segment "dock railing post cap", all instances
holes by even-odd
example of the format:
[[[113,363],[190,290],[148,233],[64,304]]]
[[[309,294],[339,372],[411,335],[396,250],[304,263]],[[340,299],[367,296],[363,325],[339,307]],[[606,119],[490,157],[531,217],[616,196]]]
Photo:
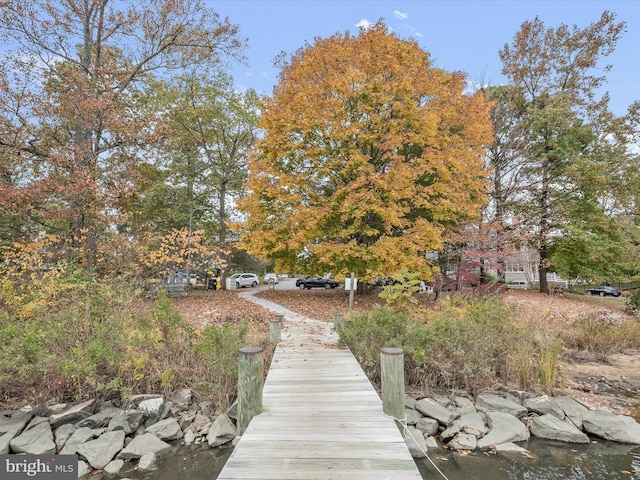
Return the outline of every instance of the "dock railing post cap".
[[[403,349],[399,348],[391,347],[384,347],[382,348],[381,349],[381,353],[389,355],[400,355],[404,353]]]
[[[244,347],[239,349],[239,352],[244,354],[249,355],[257,354],[263,352],[264,349],[261,347]]]

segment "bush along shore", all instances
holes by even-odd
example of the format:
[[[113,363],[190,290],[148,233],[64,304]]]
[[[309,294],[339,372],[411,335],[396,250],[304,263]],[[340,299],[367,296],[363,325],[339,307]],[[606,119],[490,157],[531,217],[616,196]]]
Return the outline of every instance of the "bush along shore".
[[[78,454],[78,478],[100,469],[111,476],[123,476],[132,471],[149,472],[157,468],[157,458],[174,453],[179,445],[201,444],[206,448],[216,448],[230,443],[236,438],[235,411],[234,406],[226,414],[212,415],[209,402],[193,404],[191,390],[184,389],[166,401],[162,395],[135,395],[125,403],[89,401],[74,405],[54,404],[36,409],[28,407],[15,411],[3,411],[0,419],[0,454]],[[568,396],[537,396],[524,392],[504,389],[480,394],[474,399],[464,391],[448,396],[438,395],[422,398],[406,397],[406,440],[413,457],[424,457],[428,451],[444,448],[464,453],[480,450],[522,454],[535,459],[534,454],[517,445],[534,436],[568,443],[589,443],[593,437],[626,444],[640,445],[640,425],[633,418],[590,407]]]

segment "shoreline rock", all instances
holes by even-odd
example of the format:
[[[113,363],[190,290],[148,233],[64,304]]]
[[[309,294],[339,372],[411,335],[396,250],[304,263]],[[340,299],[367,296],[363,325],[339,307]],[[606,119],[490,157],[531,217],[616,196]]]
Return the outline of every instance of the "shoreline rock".
[[[79,478],[95,470],[103,470],[111,476],[117,476],[132,470],[148,472],[156,468],[157,459],[175,452],[179,445],[201,445],[207,448],[216,448],[232,444],[236,440],[235,411],[233,407],[225,414],[211,416],[211,406],[206,402],[194,405],[190,389],[184,389],[176,395],[177,402],[167,401],[160,395],[140,395],[131,398],[124,407],[111,403],[102,403],[92,400],[76,405],[53,405],[43,409],[24,408],[18,411],[0,411],[0,454],[40,454],[44,453],[79,454]],[[423,457],[427,451],[445,446],[448,450],[464,454],[477,450],[491,450],[498,453],[524,455],[529,459],[536,456],[516,444],[533,436],[568,443],[588,443],[601,439],[624,444],[640,445],[640,424],[630,417],[614,414],[607,410],[592,408],[567,395],[552,397],[501,390],[481,393],[475,400],[465,393],[450,396],[437,395],[422,398],[404,397],[410,436],[406,441],[415,458]]]
[[[541,438],[572,444],[586,444],[602,439],[625,444],[640,445],[640,425],[631,417],[614,414],[608,410],[592,408],[567,395],[552,397],[542,395],[537,397],[525,392],[500,390],[491,392],[482,392],[473,402],[469,396],[452,396],[447,404],[447,399],[437,395],[429,398],[405,396],[405,406],[408,421],[417,427],[429,425],[420,429],[431,444],[445,445],[448,450],[466,453],[476,450],[513,451],[513,444],[521,454],[517,442],[526,442],[531,435]],[[529,458],[535,457],[530,452],[526,452]]]
[[[231,418],[234,414],[211,415],[210,404],[204,402],[199,405],[192,404],[192,393],[188,388],[175,394],[176,401],[166,401],[162,395],[137,395],[128,399],[124,408],[111,402],[103,403],[91,400],[75,405],[57,404],[37,409],[26,407],[18,411],[0,411],[0,454],[77,454],[79,460],[78,479],[96,470],[105,470],[111,477],[135,470],[142,472],[153,471],[156,467],[157,459],[170,454],[181,444],[209,444],[211,449],[232,442],[236,435],[235,425]]]

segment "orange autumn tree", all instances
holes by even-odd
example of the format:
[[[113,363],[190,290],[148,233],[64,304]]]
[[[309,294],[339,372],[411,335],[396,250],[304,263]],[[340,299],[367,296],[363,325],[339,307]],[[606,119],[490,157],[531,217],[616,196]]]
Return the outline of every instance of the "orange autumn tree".
[[[247,186],[250,192],[239,204],[247,215],[244,238],[251,253],[275,259],[280,269],[312,274],[330,272],[337,276],[355,272],[360,280],[399,272],[404,267],[428,280],[432,270],[424,252],[440,249],[447,231],[476,216],[485,199],[486,175],[482,161],[482,145],[490,143],[489,104],[482,95],[465,96],[465,76],[461,73],[449,73],[432,66],[429,55],[414,42],[397,38],[381,22],[369,29],[362,29],[357,36],[340,34],[305,45],[285,64],[272,98],[263,99],[261,125],[265,136],[258,142],[256,155],[250,160]]]
[[[0,74],[0,175],[0,210],[12,223],[12,235],[29,240],[44,231],[58,234],[70,247],[70,257],[89,271],[97,271],[100,246],[109,240],[110,231],[125,228],[132,203],[143,180],[142,169],[152,159],[147,147],[159,142],[163,132],[164,112],[152,112],[144,100],[149,83],[154,77],[168,79],[193,65],[222,67],[224,61],[242,57],[244,43],[238,36],[238,28],[209,8],[204,0],[138,0],[134,2],[111,0],[13,0],[0,8],[0,39],[7,48],[0,53],[3,68]]]

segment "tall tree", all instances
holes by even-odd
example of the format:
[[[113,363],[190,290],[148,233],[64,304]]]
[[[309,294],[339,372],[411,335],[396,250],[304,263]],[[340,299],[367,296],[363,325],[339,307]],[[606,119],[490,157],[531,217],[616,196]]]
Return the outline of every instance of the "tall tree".
[[[340,34],[305,45],[285,64],[272,98],[266,98],[261,107],[261,124],[265,134],[257,143],[258,152],[249,165],[248,195],[239,203],[248,215],[245,239],[252,253],[275,259],[281,269],[314,273],[357,274],[361,280],[400,272],[403,266],[428,278],[433,274],[424,253],[441,248],[446,231],[475,216],[485,199],[486,174],[482,164],[482,145],[490,141],[489,105],[483,95],[465,96],[465,75],[433,68],[428,54],[413,41],[402,40],[387,32],[385,25],[380,23],[355,35]]]
[[[523,101],[519,125],[523,130],[527,148],[521,153],[525,164],[521,171],[522,188],[512,204],[523,225],[529,227],[539,254],[540,291],[550,293],[546,276],[551,252],[563,241],[595,239],[598,243],[611,231],[607,210],[611,205],[605,198],[614,191],[613,184],[628,158],[626,151],[629,138],[608,109],[608,95],[596,97],[606,78],[597,72],[609,70],[610,66],[601,66],[601,60],[612,52],[625,27],[624,23],[616,23],[614,13],[605,11],[599,20],[582,29],[561,25],[556,29],[546,28],[540,19],[524,22],[511,45],[505,45],[499,54],[503,64],[503,72],[522,96]],[[599,258],[594,262],[604,262],[607,258]]]
[[[172,105],[169,113],[173,136],[169,140],[170,152],[176,152],[182,145],[185,159],[176,161],[183,166],[183,176],[188,184],[192,184],[190,189],[191,209],[206,209],[214,212],[215,224],[213,229],[220,244],[227,242],[227,223],[232,215],[231,206],[244,191],[244,185],[247,175],[247,158],[258,135],[257,125],[258,121],[257,96],[253,89],[242,93],[235,91],[230,78],[223,76],[215,78],[210,75],[194,72],[178,79],[171,89]]]
[[[22,176],[19,181],[0,184],[0,196],[3,207],[11,206],[16,213],[27,213],[46,229],[55,228],[68,238],[80,260],[89,270],[94,267],[100,230],[119,221],[108,217],[121,213],[121,202],[135,186],[141,146],[152,140],[150,124],[159,123],[161,118],[146,118],[138,114],[136,103],[145,82],[153,75],[167,75],[194,64],[218,63],[229,55],[241,56],[242,44],[237,37],[237,28],[204,6],[202,0],[143,0],[132,3],[104,0],[16,0],[6,4],[0,12],[0,34],[5,42],[16,47],[3,58],[4,75],[0,79],[0,148],[18,160],[13,176]]]
[[[243,194],[247,171],[247,159],[258,134],[257,125],[258,121],[257,94],[252,90],[241,93],[234,90],[230,77],[195,70],[170,82],[159,82],[154,90],[156,103],[163,105],[168,121],[165,133],[163,170],[167,176],[162,191],[174,191],[174,198],[182,198],[182,202],[172,206],[173,213],[180,210],[185,221],[182,226],[188,225],[190,230],[204,228],[220,248],[228,248],[229,239],[227,223],[233,217],[236,200]],[[151,195],[151,206],[154,200]]]

